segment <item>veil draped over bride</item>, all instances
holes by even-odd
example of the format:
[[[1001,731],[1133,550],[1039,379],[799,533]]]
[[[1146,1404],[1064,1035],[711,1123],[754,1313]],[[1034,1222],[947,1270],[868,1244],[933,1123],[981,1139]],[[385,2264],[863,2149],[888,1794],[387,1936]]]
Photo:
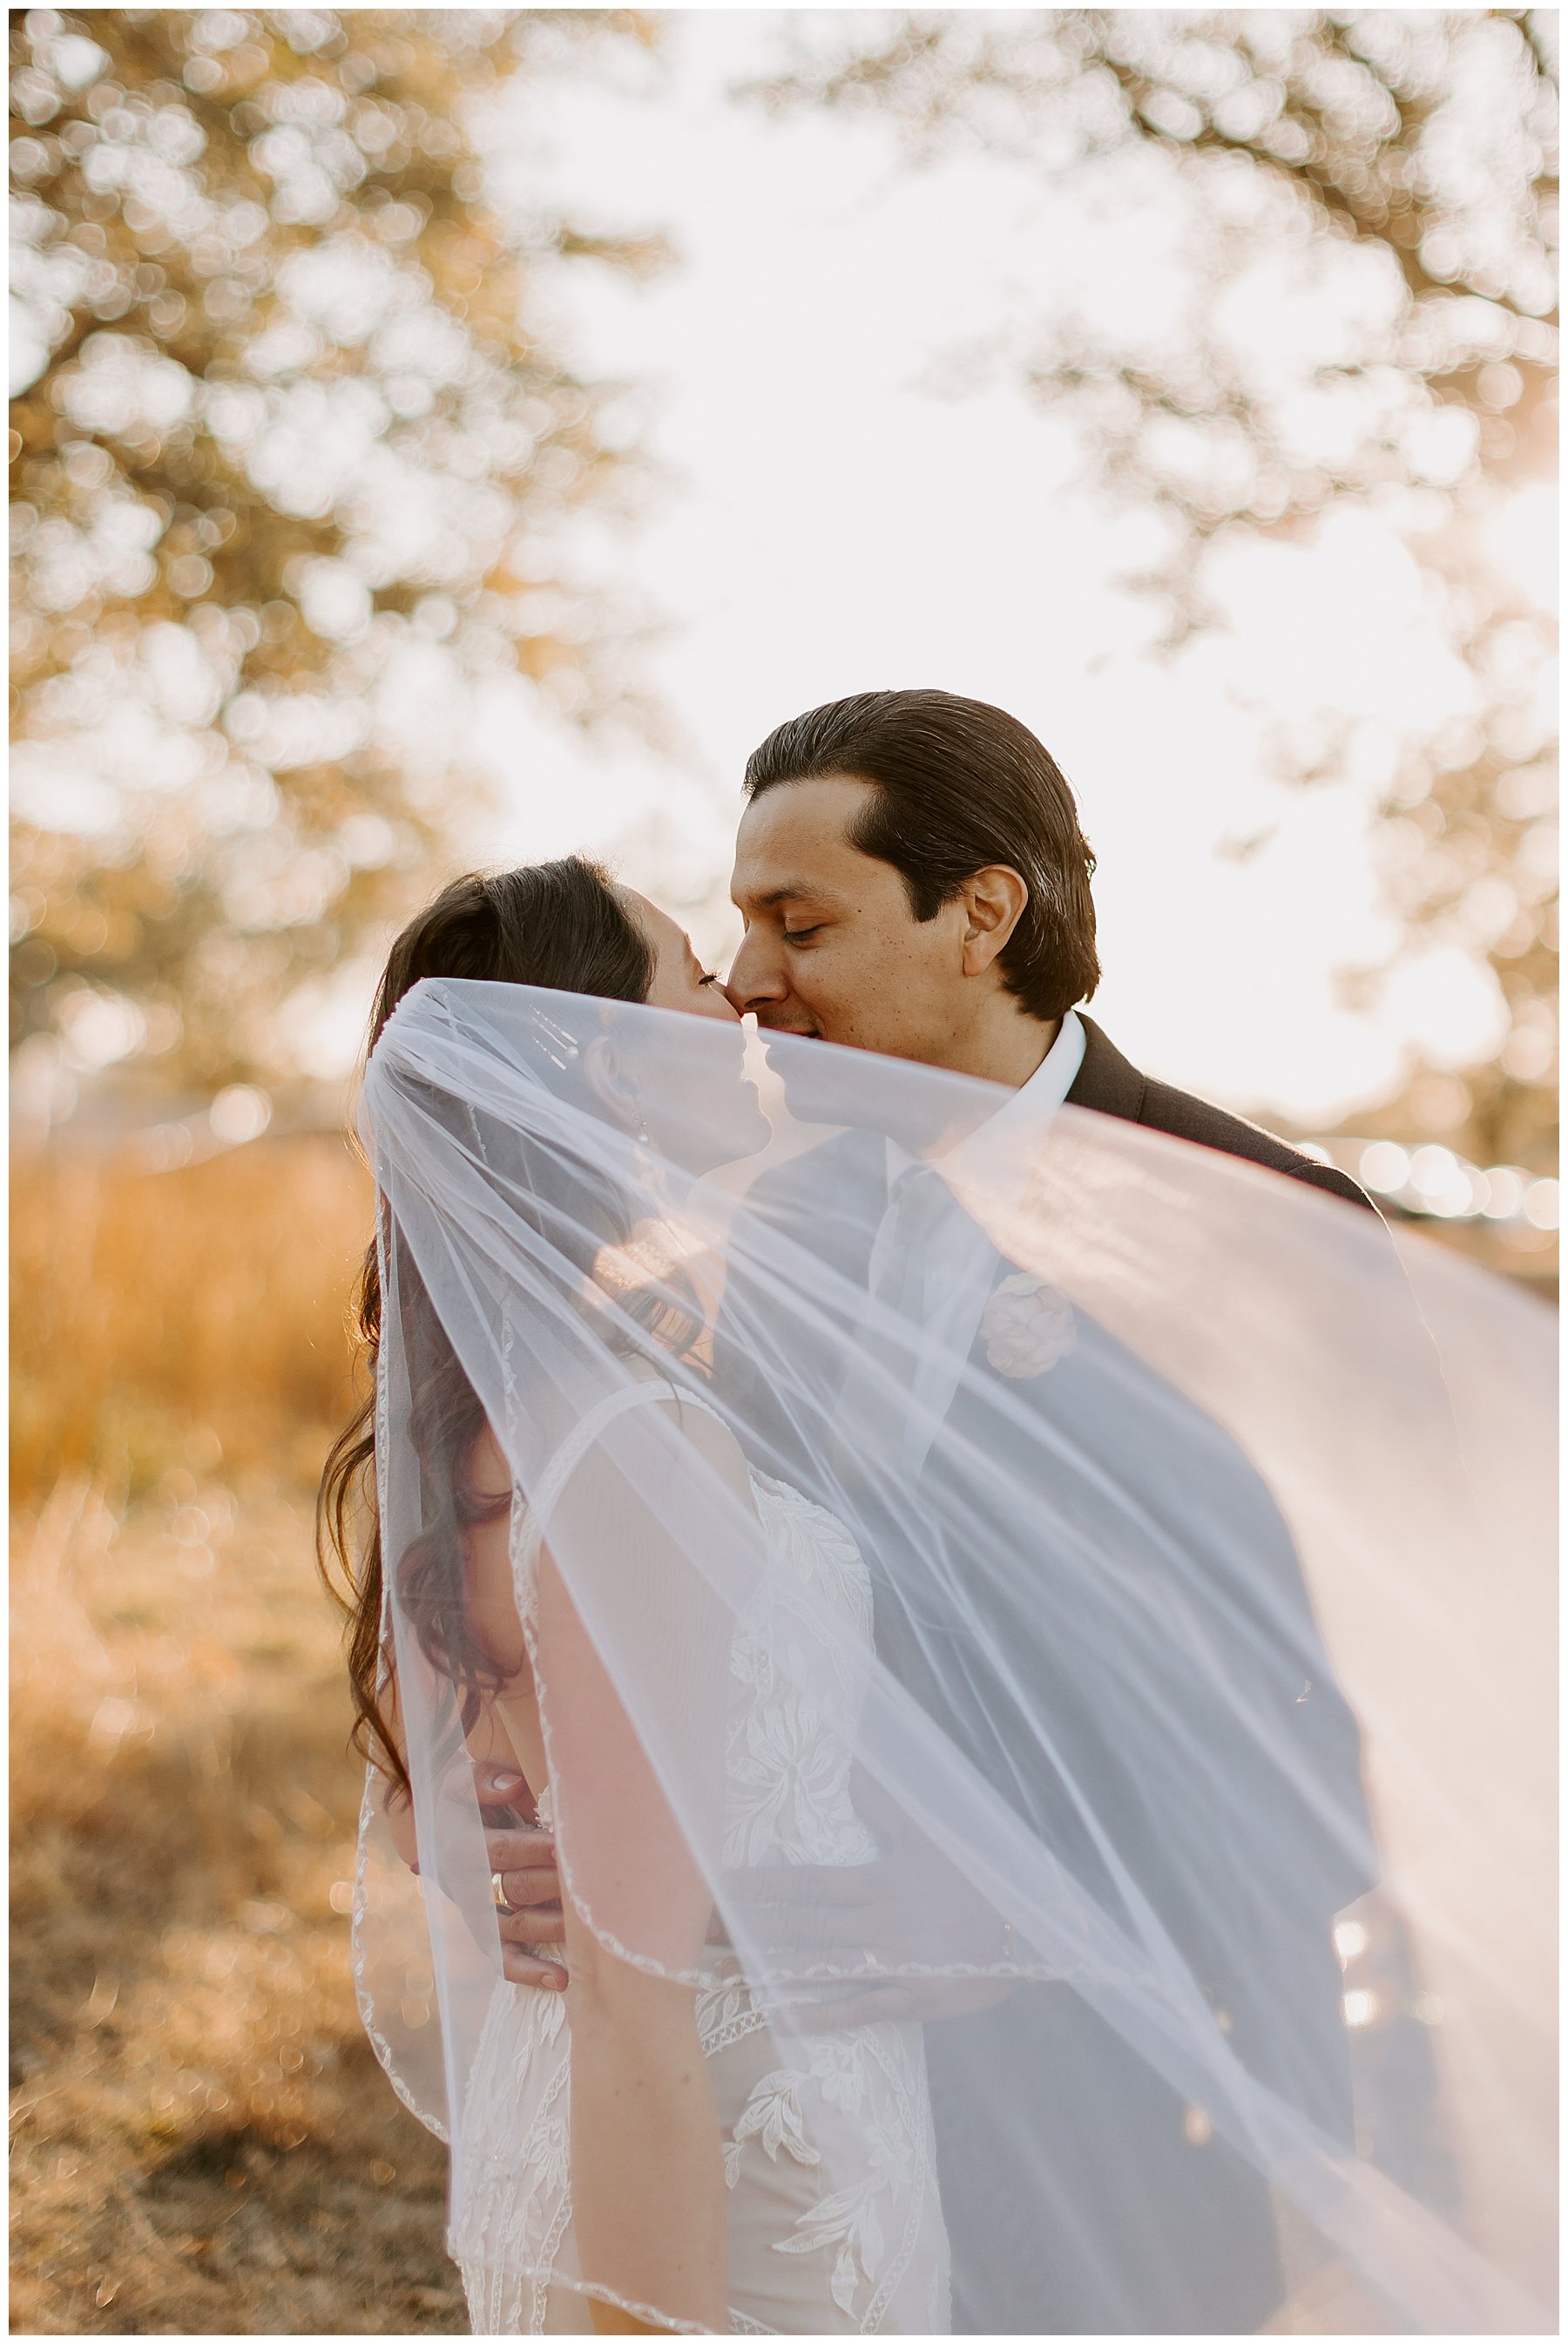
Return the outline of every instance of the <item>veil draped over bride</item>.
[[[377,1181],[384,1307],[377,1420],[387,1706],[412,1785],[418,1876],[391,1845],[384,1773],[368,1775],[355,1920],[360,2003],[378,2055],[406,2102],[450,2142],[452,2250],[537,2311],[544,2287],[611,2294],[556,2220],[570,2143],[512,2069],[538,1992],[505,1984],[474,1764],[477,1723],[508,1696],[474,1630],[454,1488],[487,1420],[510,1473],[512,1594],[529,1648],[565,1891],[606,1948],[697,1992],[714,2027],[745,2003],[769,2047],[722,2147],[810,2173],[762,2254],[819,2253],[846,2326],[925,2324],[899,2299],[919,2177],[946,2218],[953,2325],[1038,2333],[1078,2285],[1183,2328],[1194,2259],[1255,2274],[1253,2326],[1442,2332],[1550,2329],[1554,2287],[1551,1329],[1546,1312],[1462,1261],[1304,1185],[1110,1118],[1064,1107],[1046,1133],[1012,1134],[997,1091],[925,1066],[577,995],[446,979],[419,984],[388,1022],[369,1065],[363,1118]],[[546,1552],[713,1897],[709,1945],[693,1960],[618,1797],[614,1766],[572,1754],[573,1681],[535,1634]],[[854,2052],[869,1995],[924,2044],[929,2116]],[[720,1471],[697,1422],[731,1434],[749,1474]]]

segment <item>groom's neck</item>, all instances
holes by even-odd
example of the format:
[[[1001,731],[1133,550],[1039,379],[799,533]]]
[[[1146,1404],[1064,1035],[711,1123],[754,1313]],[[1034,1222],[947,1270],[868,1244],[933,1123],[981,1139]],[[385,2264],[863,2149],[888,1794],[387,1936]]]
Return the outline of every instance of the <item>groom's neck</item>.
[[[933,1060],[948,1069],[1018,1089],[1038,1071],[1060,1031],[1060,1020],[1041,1021],[1022,1010],[1011,995],[1001,995],[968,1028],[952,1036],[950,1049]]]

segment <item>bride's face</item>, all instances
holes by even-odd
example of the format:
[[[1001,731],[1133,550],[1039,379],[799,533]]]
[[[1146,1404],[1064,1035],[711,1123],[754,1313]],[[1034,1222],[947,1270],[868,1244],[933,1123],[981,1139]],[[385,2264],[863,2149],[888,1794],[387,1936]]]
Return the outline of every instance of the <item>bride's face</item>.
[[[618,897],[651,945],[654,955],[654,971],[647,1000],[651,1006],[739,1022],[739,1014],[728,999],[716,975],[704,970],[687,935],[671,917],[632,889],[617,888]]]
[[[654,965],[647,1005],[721,1022],[731,1029],[729,1039],[692,1031],[689,1046],[669,1034],[660,1043],[657,1084],[640,1079],[641,1066],[636,1045],[611,1042],[597,1076],[623,1121],[644,1130],[666,1160],[697,1175],[756,1153],[767,1145],[772,1132],[746,1069],[746,1040],[739,1015],[715,975],[703,968],[686,934],[669,915],[630,889],[618,888],[619,900],[652,946]]]

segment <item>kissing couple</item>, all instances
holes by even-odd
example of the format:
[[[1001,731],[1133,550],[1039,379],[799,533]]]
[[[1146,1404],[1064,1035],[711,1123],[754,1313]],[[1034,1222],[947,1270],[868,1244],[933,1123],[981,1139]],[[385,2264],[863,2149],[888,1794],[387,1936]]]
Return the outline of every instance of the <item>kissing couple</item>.
[[[1458,1917],[1496,1884],[1432,1851],[1472,1845],[1484,1799],[1537,1788],[1447,1759],[1441,1695],[1506,1708],[1503,1663],[1450,1653],[1415,1687],[1392,1630],[1422,1608],[1440,1562],[1474,1577],[1452,1410],[1397,1244],[1352,1180],[1251,1125],[1139,1073],[1082,1010],[1099,981],[1090,854],[1067,781],[1032,732],[999,709],[932,690],[834,702],[778,727],[748,763],[732,885],[745,935],[722,984],[670,917],[581,857],[454,882],[396,940],[377,1001],[361,1115],[378,1197],[358,1316],[374,1385],[327,1464],[321,1520],[349,1584],[351,1678],[367,1770],[354,1927],[361,2012],[394,2086],[451,2147],[450,2231],[475,2332],[1250,2333],[1268,2325],[1456,2326],[1519,2308],[1490,2245],[1424,2177],[1493,2150],[1419,2030],[1397,2059],[1358,2065],[1340,1953],[1348,1926],[1432,1987]],[[1485,2012],[1461,2002],[1451,2063],[1487,2047]],[[1489,1288],[1448,1311],[1458,1341],[1499,1308]]]

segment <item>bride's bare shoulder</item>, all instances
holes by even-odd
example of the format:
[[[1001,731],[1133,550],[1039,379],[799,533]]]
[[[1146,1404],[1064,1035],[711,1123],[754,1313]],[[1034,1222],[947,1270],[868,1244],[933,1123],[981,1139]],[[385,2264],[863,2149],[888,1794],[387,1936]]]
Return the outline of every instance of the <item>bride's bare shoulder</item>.
[[[638,1381],[668,1387],[664,1392],[648,1402],[678,1424],[685,1438],[728,1489],[751,1507],[752,1498],[749,1471],[740,1445],[716,1409],[696,1397],[684,1392],[648,1360],[639,1358],[628,1363],[628,1372]]]

